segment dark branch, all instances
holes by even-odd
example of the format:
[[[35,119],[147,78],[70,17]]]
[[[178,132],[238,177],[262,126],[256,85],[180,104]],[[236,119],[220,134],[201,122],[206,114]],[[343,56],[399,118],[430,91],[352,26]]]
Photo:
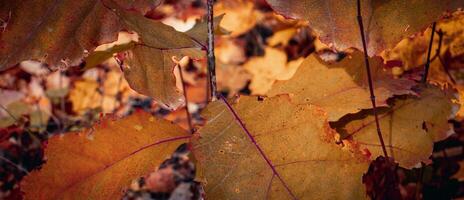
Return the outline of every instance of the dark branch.
[[[436,22],[434,22],[432,26],[431,38],[430,39],[428,50],[427,57],[427,61],[425,65],[424,74],[423,74],[421,82],[424,83],[428,82],[427,81],[428,74],[430,66],[430,60],[432,48],[434,35],[435,34]],[[437,55],[439,55],[439,52],[437,52]]]
[[[207,54],[208,59],[207,63],[208,67],[208,80],[210,96],[210,99],[213,100],[217,99],[217,92],[215,66],[214,42],[214,35],[213,4],[213,0],[207,0],[207,21],[208,25]]]
[[[363,21],[362,23],[361,6],[360,0],[357,0],[357,19],[359,26],[362,42],[364,54],[366,70],[367,72],[368,81],[370,94],[371,104],[372,102],[373,114],[374,114],[377,131],[378,136],[381,144],[384,155],[387,159],[388,161],[388,155],[383,138],[381,133],[379,121],[377,111],[374,92],[372,79],[369,62],[368,55],[367,47],[365,39]]]

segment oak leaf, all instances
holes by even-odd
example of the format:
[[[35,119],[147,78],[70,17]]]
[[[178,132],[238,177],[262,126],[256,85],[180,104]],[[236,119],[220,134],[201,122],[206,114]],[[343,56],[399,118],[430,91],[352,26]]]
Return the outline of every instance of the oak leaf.
[[[47,163],[40,170],[31,172],[22,182],[21,188],[25,195],[25,199],[71,199],[84,195],[89,199],[117,199],[121,197],[124,188],[131,183],[132,179],[143,175],[153,170],[181,144],[186,142],[190,136],[186,131],[164,120],[155,118],[145,112],[137,112],[121,120],[106,119],[94,127],[94,131],[87,136],[88,131],[83,131],[79,133],[70,133],[63,136],[55,136],[49,139],[45,152]]]
[[[366,37],[368,52],[370,56],[378,54],[384,50],[391,48],[402,39],[424,29],[434,21],[438,20],[441,15],[446,11],[453,11],[460,7],[464,7],[464,1],[448,0],[425,0],[407,1],[397,0],[387,1],[363,0],[361,3],[361,8]],[[356,1],[348,0],[267,0],[273,9],[287,17],[304,19],[309,20],[309,25],[314,28],[324,43],[330,44],[338,49],[343,50],[352,47],[363,50],[357,20],[357,6]]]
[[[350,56],[337,63],[330,64],[323,61],[313,54],[306,58],[298,69],[294,76],[289,81],[277,81],[267,95],[271,96],[288,93],[293,94],[292,101],[299,104],[306,103],[310,103],[322,107],[328,114],[329,121],[336,121],[346,114],[355,113],[363,109],[368,109],[372,107],[368,87],[367,77],[364,62],[364,58],[361,52],[356,51]],[[376,96],[376,102],[379,107],[387,106],[386,100],[394,95],[415,94],[411,89],[415,84],[414,80],[402,79],[396,79],[390,74],[384,71],[381,57],[374,57],[369,59],[373,81],[374,89]]]
[[[455,98],[447,91],[443,91],[437,87],[432,85],[428,85],[419,88],[419,97],[411,97],[395,99],[391,108],[381,110],[379,114],[379,121],[382,135],[384,139],[387,151],[402,167],[411,168],[421,162],[428,163],[433,149],[433,144],[448,137],[453,131],[447,121],[456,114],[458,105],[454,104]],[[373,159],[383,154],[377,133],[373,113],[369,110],[362,113],[358,116],[346,116],[336,123],[332,124],[341,134],[341,138],[345,138],[360,145],[359,148],[370,150]]]
[[[365,190],[360,178],[367,169],[368,164],[363,157],[354,157],[349,151],[345,151],[334,143],[334,131],[329,127],[326,114],[316,106],[308,105],[296,105],[291,103],[287,96],[280,96],[257,101],[256,97],[241,97],[238,102],[229,107],[222,101],[211,102],[203,113],[208,120],[205,126],[198,131],[198,135],[192,141],[193,152],[197,159],[200,176],[200,181],[204,181],[207,198],[212,199],[366,199]]]

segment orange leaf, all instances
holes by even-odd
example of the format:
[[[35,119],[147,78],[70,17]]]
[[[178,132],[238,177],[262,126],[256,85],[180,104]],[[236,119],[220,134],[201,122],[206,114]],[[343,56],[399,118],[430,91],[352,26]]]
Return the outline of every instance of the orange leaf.
[[[123,193],[123,189],[127,187],[133,179],[148,173],[154,169],[165,159],[182,143],[186,142],[190,136],[186,131],[165,120],[155,118],[145,112],[138,112],[121,120],[106,119],[100,125],[96,125],[92,135],[87,135],[83,132],[79,133],[70,133],[63,136],[55,136],[50,139],[45,151],[47,162],[42,169],[31,173],[22,181],[21,187],[25,194],[25,199],[70,199],[83,196],[87,199],[119,199]]]

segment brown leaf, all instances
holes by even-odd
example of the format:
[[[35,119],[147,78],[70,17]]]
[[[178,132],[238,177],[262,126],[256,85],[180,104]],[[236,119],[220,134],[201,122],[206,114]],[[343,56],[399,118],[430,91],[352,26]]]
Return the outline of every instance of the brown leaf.
[[[201,59],[204,55],[201,50],[206,42],[205,36],[206,34],[206,21],[199,23],[190,31],[186,33],[178,32],[173,28],[156,21],[151,20],[139,15],[135,15],[121,9],[117,11],[124,20],[125,24],[129,29],[138,33],[142,43],[131,50],[128,58],[128,62],[130,69],[124,71],[127,80],[132,88],[138,92],[152,97],[159,103],[167,108],[174,109],[178,107],[184,103],[184,98],[175,87],[175,78],[173,72],[175,64],[172,60],[173,55],[179,59],[186,56],[196,59]],[[223,16],[215,17],[216,25],[216,29],[219,29],[219,23]]]
[[[294,76],[289,81],[279,81],[273,85],[271,90],[266,94],[270,96],[289,93],[293,94],[292,101],[299,104],[306,103],[314,104],[323,108],[328,113],[329,121],[336,121],[346,114],[355,113],[363,109],[368,109],[372,107],[368,88],[367,77],[364,62],[364,58],[361,52],[355,51],[352,55],[337,63],[331,64],[324,62],[313,54],[306,58],[298,69]],[[415,81],[404,79],[394,79],[392,75],[383,70],[383,66],[382,59],[378,57],[370,58],[371,72],[373,76],[374,86],[374,91],[376,95],[376,101],[378,106],[388,106],[386,100],[394,95],[411,94],[415,94],[410,88],[415,85]]]
[[[23,181],[21,187],[26,199],[70,199],[84,195],[89,199],[117,199],[121,197],[124,188],[135,178],[143,175],[154,169],[181,144],[187,141],[190,136],[187,132],[164,120],[155,118],[146,113],[138,112],[121,120],[106,119],[100,125],[96,125],[94,132],[87,136],[85,132],[77,133],[70,133],[63,136],[55,136],[49,139],[45,152],[47,162],[42,169],[30,173]]]
[[[129,52],[128,61],[129,68],[124,70],[125,77],[132,88],[138,92],[153,97],[159,104],[172,109],[174,109],[180,106],[184,103],[184,98],[183,96],[176,87],[175,77],[173,71],[176,65],[172,60],[173,56],[180,58],[187,56],[198,59],[204,56],[204,53],[198,49],[191,48],[168,50],[161,50],[138,45]]]
[[[402,39],[424,29],[431,23],[436,20],[446,11],[452,11],[464,6],[464,1],[448,0],[420,0],[412,1],[394,0],[388,1],[366,0],[361,2],[363,22],[364,23],[369,55],[374,55],[378,54],[384,50],[391,48]],[[343,50],[352,47],[362,50],[362,45],[357,20],[357,10],[356,1],[348,0],[270,0],[266,1],[278,12],[288,17],[305,19],[309,21],[310,26],[314,28],[324,43],[332,45],[338,49]]]
[[[365,192],[360,178],[367,169],[368,164],[362,157],[356,158],[349,152],[342,149],[334,143],[334,131],[328,126],[326,114],[316,106],[291,104],[287,96],[280,96],[257,101],[256,97],[242,97],[232,106],[241,120],[236,119],[231,109],[222,101],[217,101],[209,104],[203,114],[208,120],[206,125],[198,133],[197,138],[193,140],[193,151],[198,161],[198,169],[205,185],[206,194],[208,199],[366,199]],[[246,129],[241,126],[242,121]]]
[[[89,0],[75,1],[58,1],[47,0],[27,1],[5,0],[0,5],[0,21],[5,22],[5,27],[0,32],[0,70],[4,70],[24,60],[34,59],[39,60],[54,66],[75,65],[79,64],[86,51],[91,51],[100,44],[111,42],[117,39],[117,32],[121,29],[121,25],[117,16],[102,4],[102,1]],[[117,3],[125,9],[136,8],[142,10],[153,5],[154,1],[150,0],[117,0]]]

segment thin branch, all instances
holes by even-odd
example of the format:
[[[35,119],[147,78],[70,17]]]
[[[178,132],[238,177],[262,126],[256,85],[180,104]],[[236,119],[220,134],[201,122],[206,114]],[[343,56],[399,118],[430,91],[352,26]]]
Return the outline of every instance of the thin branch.
[[[15,163],[12,161],[6,158],[7,157],[0,156],[0,160],[2,160],[7,163],[15,167],[19,170],[23,172],[27,175],[29,174],[29,171],[20,165]]]
[[[191,118],[191,116],[188,105],[189,105],[189,103],[187,95],[187,91],[185,85],[184,79],[183,77],[183,73],[180,64],[177,64],[177,68],[178,68],[182,85],[183,93],[185,101],[186,116],[188,121],[189,129],[192,135],[194,132],[194,130]]]
[[[210,95],[210,99],[213,100],[217,99],[217,92],[215,67],[215,63],[214,42],[214,33],[213,6],[213,0],[207,0],[207,20],[208,30],[207,45],[208,43],[207,51],[207,55],[208,59],[207,63],[208,67],[208,79]]]
[[[368,57],[366,41],[365,42],[364,28],[362,20],[361,9],[361,5],[360,0],[357,0],[357,19],[359,26],[362,42],[364,52],[365,64],[366,68],[369,87],[371,103],[372,103],[373,113],[374,114],[377,131],[378,136],[381,144],[384,155],[387,159],[388,161],[388,155],[383,138],[381,132],[378,116],[377,111],[377,107],[376,105],[372,79],[369,62]]]
[[[17,125],[19,125],[19,119],[16,118],[6,107],[1,104],[0,103],[0,108],[2,108],[2,110],[3,110],[14,120]]]
[[[428,50],[427,57],[427,61],[425,65],[424,73],[421,81],[422,83],[426,83],[427,82],[427,78],[430,66],[430,60],[432,48],[434,35],[435,33],[436,26],[436,22],[434,22],[432,26],[431,38],[430,39]]]

